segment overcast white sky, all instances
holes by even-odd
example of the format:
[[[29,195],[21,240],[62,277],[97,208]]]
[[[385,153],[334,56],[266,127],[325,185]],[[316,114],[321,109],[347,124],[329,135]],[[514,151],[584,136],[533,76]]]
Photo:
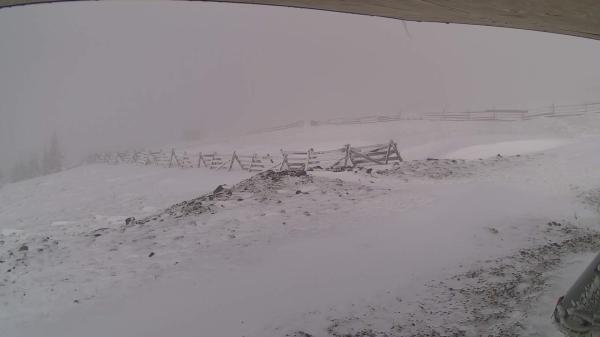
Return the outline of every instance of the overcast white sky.
[[[162,144],[177,140],[183,129],[198,129],[210,132],[266,126],[303,119],[318,119],[348,115],[391,114],[401,111],[414,112],[508,107],[523,108],[549,104],[600,100],[600,42],[551,34],[496,28],[426,23],[408,23],[406,32],[401,21],[379,18],[305,10],[246,5],[178,2],[71,2],[0,9],[0,148],[5,167],[19,154],[38,152],[55,129],[70,154],[80,154],[94,149]]]

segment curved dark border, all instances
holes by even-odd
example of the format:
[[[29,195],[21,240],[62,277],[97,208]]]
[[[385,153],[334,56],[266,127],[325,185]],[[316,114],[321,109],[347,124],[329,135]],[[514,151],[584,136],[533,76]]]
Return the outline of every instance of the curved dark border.
[[[163,0],[167,1],[212,2],[276,6],[307,9],[396,19],[409,21],[465,24],[529,30],[560,34],[600,40],[600,1],[596,0],[464,0],[411,0],[295,0]],[[102,1],[100,0],[0,0],[0,9],[10,7],[61,2],[88,1]]]

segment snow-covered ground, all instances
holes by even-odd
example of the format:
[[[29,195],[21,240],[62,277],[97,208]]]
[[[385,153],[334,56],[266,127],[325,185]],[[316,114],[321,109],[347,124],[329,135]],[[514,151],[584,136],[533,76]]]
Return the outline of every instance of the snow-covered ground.
[[[217,172],[200,169],[182,170],[132,166],[90,165],[0,188],[0,336],[476,336],[557,336],[549,318],[557,297],[563,293],[600,244],[600,120],[596,115],[578,118],[537,120],[513,123],[412,121],[371,125],[327,127],[251,136],[216,144],[180,144],[184,149],[270,151],[280,148],[333,148],[345,143],[358,144],[396,139],[403,155],[413,160],[394,166],[335,173],[316,171],[303,175],[268,173],[253,177],[243,172]]]

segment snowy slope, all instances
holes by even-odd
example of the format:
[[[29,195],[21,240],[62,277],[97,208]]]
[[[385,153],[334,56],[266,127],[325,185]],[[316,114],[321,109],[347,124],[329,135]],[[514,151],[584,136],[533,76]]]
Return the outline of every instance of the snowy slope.
[[[482,123],[422,122],[399,127],[397,123],[333,129],[310,138],[303,133],[249,136],[242,142],[247,150],[273,149],[287,141],[292,147],[318,143],[324,147],[341,141],[371,142],[394,138],[415,158],[464,156],[475,160],[422,160],[357,172],[311,172],[309,176],[265,175],[246,180],[249,174],[125,166],[86,166],[55,175],[6,186],[0,189],[0,223],[1,235],[0,336],[334,336],[489,335],[553,335],[548,315],[556,297],[574,277],[560,272],[561,261],[585,261],[585,255],[571,255],[598,248],[598,213],[596,192],[600,197],[600,136],[594,136],[597,119],[589,119],[511,123]],[[517,290],[494,293],[501,301],[501,305],[474,290],[510,287]],[[541,272],[528,278],[510,278],[535,269]],[[549,252],[553,260],[542,265],[534,264]],[[241,144],[232,141],[213,145],[215,149]],[[214,195],[212,191],[223,183],[231,186]],[[208,144],[180,145],[191,150]],[[137,220],[126,226],[124,218],[132,216]]]
[[[221,173],[206,171],[201,174],[185,170],[177,171],[159,168],[124,166],[89,165],[52,175],[4,186],[0,191],[0,258],[3,277],[1,281],[0,296],[5,302],[0,314],[0,320],[7,322],[31,319],[30,315],[45,314],[52,311],[57,307],[68,306],[81,297],[93,298],[98,291],[111,287],[113,282],[120,283],[125,274],[137,277],[136,264],[131,264],[102,261],[103,249],[99,249],[92,244],[95,231],[102,234],[102,228],[121,225],[127,217],[138,217],[154,213],[173,203],[210,191],[218,184],[235,182],[250,175],[244,172]],[[136,255],[135,246],[127,254]]]

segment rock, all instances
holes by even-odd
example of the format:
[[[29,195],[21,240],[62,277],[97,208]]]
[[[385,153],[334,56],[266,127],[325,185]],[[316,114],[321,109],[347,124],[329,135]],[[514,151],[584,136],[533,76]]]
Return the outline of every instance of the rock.
[[[493,227],[489,227],[487,228],[491,233],[496,234],[500,233],[499,232],[498,229],[497,229]]]
[[[135,217],[129,217],[125,219],[125,225],[129,225],[133,223],[135,221]]]
[[[19,251],[28,251],[28,249],[29,249],[27,245],[23,244],[19,249]]]
[[[292,170],[288,171],[280,172],[280,174],[295,177],[300,177],[305,176],[307,175],[306,171],[302,170]]]
[[[213,194],[217,194],[223,192],[225,190],[224,185],[219,185],[213,192]]]
[[[152,252],[148,255],[148,257],[152,257],[156,254],[153,252]]]
[[[302,193],[302,191],[298,190],[294,193],[296,193],[296,195],[298,195]]]
[[[312,337],[314,336],[310,334],[303,331],[297,331],[291,336],[296,337]]]
[[[372,168],[368,168],[366,171],[367,174],[371,174],[373,169]]]

